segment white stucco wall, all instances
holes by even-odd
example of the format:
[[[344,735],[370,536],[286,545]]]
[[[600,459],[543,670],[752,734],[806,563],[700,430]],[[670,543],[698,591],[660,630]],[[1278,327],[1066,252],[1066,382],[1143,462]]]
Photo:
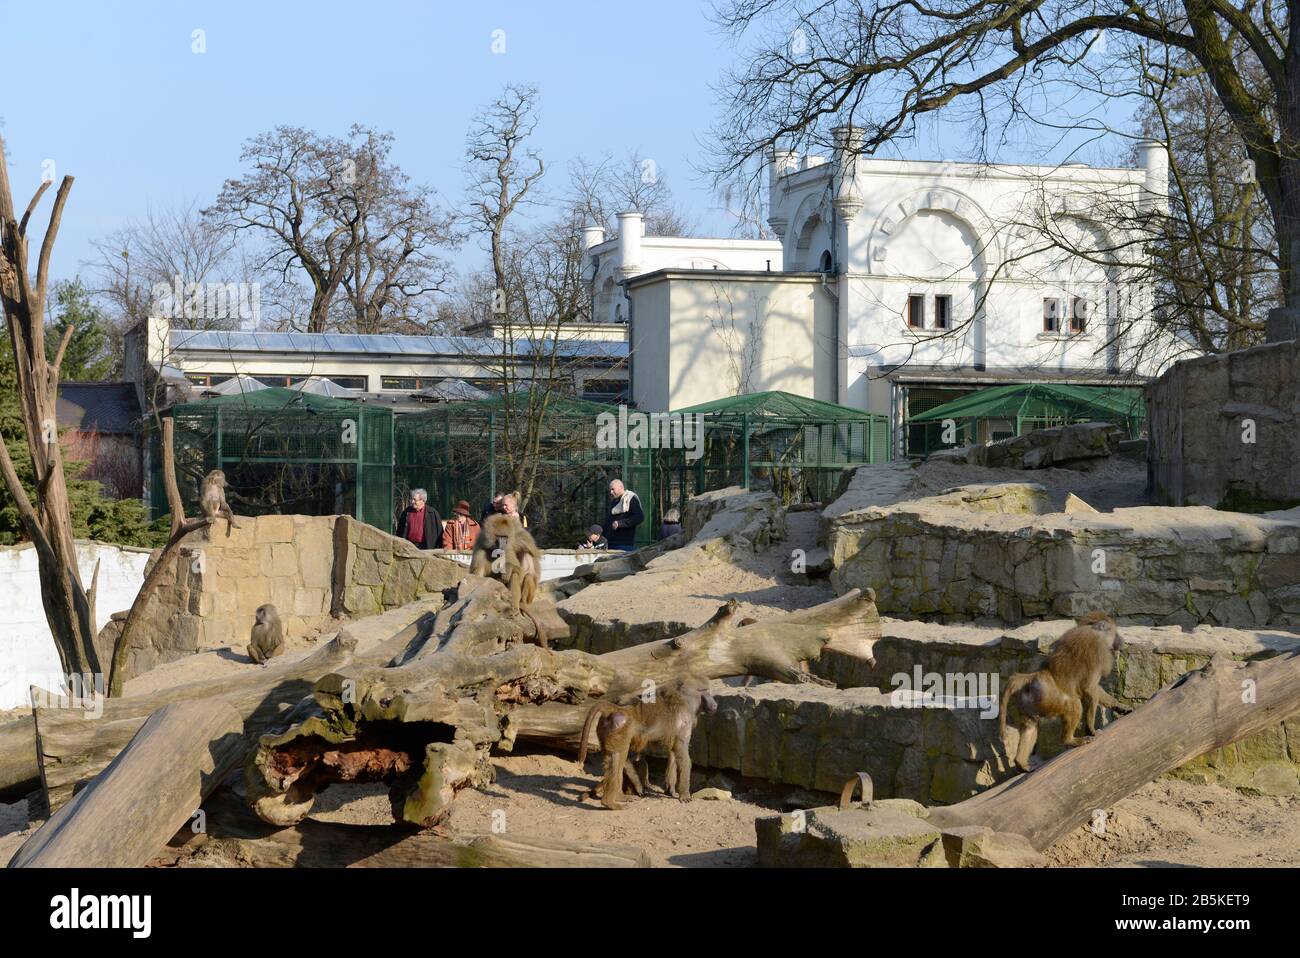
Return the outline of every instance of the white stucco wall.
[[[1152,348],[1156,336],[1145,311],[1147,293],[1121,265],[1108,266],[1056,249],[1035,253],[1051,243],[1040,226],[1046,222],[1064,246],[1093,251],[1104,261],[1106,248],[1121,248],[1126,259],[1135,255],[1113,223],[1119,213],[1165,202],[1153,189],[1166,189],[1163,153],[1147,149],[1140,169],[1106,169],[1075,165],[1044,167],[887,160],[860,157],[844,170],[836,161],[806,165],[790,154],[779,154],[773,167],[770,198],[771,225],[782,237],[784,270],[816,270],[830,252],[846,309],[847,397],[855,406],[870,396],[872,412],[880,395],[864,383],[892,365],[1028,370],[1049,374],[1133,372],[1143,376],[1158,375],[1179,347],[1172,340]],[[910,293],[926,296],[926,329],[916,330],[907,325],[906,310]],[[1069,332],[1070,307],[1077,296],[1086,301],[1091,312],[1084,333]],[[935,294],[953,297],[948,333],[932,324]],[[1056,298],[1062,306],[1056,333],[1043,332],[1044,297]]]
[[[542,556],[541,581],[547,581],[568,576],[581,566],[589,564],[600,558],[623,555],[619,552],[587,550],[546,550]],[[438,550],[441,554],[467,567],[470,563],[472,553],[467,551]]]
[[[633,397],[639,408],[651,411],[676,410],[739,394],[777,390],[834,402],[833,304],[818,275],[715,273],[703,270],[665,272],[648,275],[630,286],[633,304],[632,341],[634,358]]]
[[[593,320],[607,323],[628,322],[628,306],[624,291],[618,284],[621,279],[665,269],[695,270],[782,271],[783,245],[777,240],[750,240],[746,239],[642,236],[630,251],[618,238],[595,245],[588,250],[593,296]]]
[[[29,705],[29,685],[51,688],[62,670],[44,612],[35,550],[30,544],[0,547],[0,672],[0,710]],[[143,583],[150,551],[93,542],[77,542],[80,575],[84,585],[89,586],[96,561],[100,561],[95,618],[96,628],[102,628],[113,613],[128,609]]]

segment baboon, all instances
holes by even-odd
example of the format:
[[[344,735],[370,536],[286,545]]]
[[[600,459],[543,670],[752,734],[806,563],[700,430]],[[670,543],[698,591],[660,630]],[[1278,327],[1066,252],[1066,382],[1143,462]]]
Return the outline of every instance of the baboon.
[[[585,764],[589,738],[594,724],[604,759],[603,779],[592,791],[608,809],[619,810],[623,796],[622,783],[625,775],[637,794],[641,794],[641,778],[627,760],[629,751],[643,755],[648,746],[658,743],[664,745],[669,757],[667,791],[682,801],[690,801],[690,770],[689,744],[699,710],[715,711],[717,706],[707,680],[694,676],[686,676],[658,690],[654,702],[637,701],[627,706],[605,701],[597,702],[589,711],[584,724],[578,762],[581,767]],[[648,779],[644,763],[641,774]]]
[[[522,605],[529,605],[535,600],[541,569],[541,553],[531,535],[522,526],[517,516],[505,514],[492,514],[484,520],[471,560],[471,573],[486,576],[486,568],[496,572],[496,563],[490,560],[499,560],[501,564],[499,574],[510,590],[512,609],[518,615]]]
[[[1008,704],[1014,699],[1020,715],[1018,726],[1021,734],[1014,763],[1024,771],[1029,771],[1029,759],[1037,740],[1039,723],[1046,718],[1059,715],[1063,720],[1063,744],[1069,748],[1081,743],[1074,735],[1082,717],[1088,735],[1096,735],[1096,711],[1101,704],[1121,713],[1132,711],[1100,688],[1100,681],[1111,672],[1114,652],[1120,648],[1121,641],[1115,621],[1105,613],[1089,612],[1076,620],[1078,624],[1069,630],[1055,643],[1044,668],[1032,673],[1015,673],[1007,679],[1001,695],[998,733],[1005,739]]]
[[[233,512],[227,503],[225,494],[226,478],[223,470],[215,469],[207,474],[202,483],[199,502],[200,508],[206,518],[213,522],[219,514],[228,520],[227,537],[231,528],[236,526]]]
[[[247,647],[247,653],[254,662],[263,664],[283,651],[284,640],[282,623],[276,605],[264,604],[255,611],[255,622],[250,633],[250,642]]]

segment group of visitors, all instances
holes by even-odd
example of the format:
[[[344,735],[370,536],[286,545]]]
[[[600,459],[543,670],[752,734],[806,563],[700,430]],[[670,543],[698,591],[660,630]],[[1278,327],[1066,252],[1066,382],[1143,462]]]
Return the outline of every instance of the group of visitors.
[[[394,533],[422,549],[435,549],[470,550],[479,533],[479,523],[472,518],[470,504],[461,499],[452,510],[451,516],[445,523],[435,508],[428,503],[427,490],[417,487],[409,492],[409,504],[398,516]]]
[[[471,550],[480,530],[480,522],[473,519],[467,500],[459,500],[445,524],[436,509],[429,504],[427,490],[418,487],[409,492],[409,504],[398,514],[394,533],[423,549]],[[639,497],[619,479],[613,479],[608,486],[608,504],[603,524],[590,526],[578,549],[630,551],[635,549],[636,529],[645,519]],[[498,493],[482,510],[481,520],[494,512],[518,516],[523,526],[528,527],[527,518],[519,513],[519,493]],[[660,533],[661,539],[681,530],[679,511],[674,508],[665,513]]]

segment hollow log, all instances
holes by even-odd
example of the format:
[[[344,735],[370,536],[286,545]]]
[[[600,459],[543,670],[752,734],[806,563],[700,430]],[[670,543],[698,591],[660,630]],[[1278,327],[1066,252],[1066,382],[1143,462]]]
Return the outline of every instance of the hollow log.
[[[1300,714],[1300,652],[1294,652],[1246,664],[1218,656],[1203,668],[1184,674],[1130,714],[1102,729],[1092,741],[1064,752],[1038,768],[952,806],[932,810],[929,820],[936,825],[987,825],[996,831],[1020,833],[1040,851],[1138,788],[1188,761]]]
[[[220,699],[174,702],[153,713],[107,768],[63,806],[18,849],[8,867],[140,867],[150,860],[199,808],[203,799],[241,760],[246,751],[242,717],[231,705]]]
[[[315,681],[352,661],[359,666],[385,664],[401,656],[407,648],[429,637],[441,598],[416,602],[342,629],[337,636],[312,654],[294,661],[273,660],[268,666],[219,679],[185,684],[142,695],[106,699],[98,719],[79,708],[36,708],[35,735],[31,735],[31,727],[12,722],[0,727],[0,744],[6,757],[4,767],[14,766],[13,776],[21,775],[21,761],[13,755],[30,754],[37,761],[51,812],[71,799],[73,789],[102,771],[125,746],[154,711],[170,703],[219,697],[232,705],[244,721],[250,740],[283,722],[285,711],[311,693]]]
[[[872,595],[854,592],[816,607],[780,615],[764,622],[740,620],[736,601],[725,603],[708,623],[682,636],[601,655],[516,644],[503,648],[500,583],[465,580],[447,621],[450,635],[394,668],[375,668],[356,663],[320,679],[313,693],[319,712],[281,735],[264,736],[247,770],[249,800],[261,819],[284,827],[304,820],[318,791],[334,781],[381,781],[387,783],[396,820],[426,827],[443,820],[457,791],[491,781],[490,750],[509,750],[519,736],[539,741],[576,743],[587,711],[596,699],[619,697],[690,675],[711,679],[750,674],[782,681],[826,683],[805,670],[827,647],[867,658],[880,629]]]

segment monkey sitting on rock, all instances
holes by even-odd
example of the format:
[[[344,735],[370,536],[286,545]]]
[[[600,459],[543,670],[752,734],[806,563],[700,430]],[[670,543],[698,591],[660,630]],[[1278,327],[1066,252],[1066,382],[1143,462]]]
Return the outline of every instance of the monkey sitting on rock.
[[[1044,668],[1032,673],[1015,673],[1007,679],[1001,695],[999,714],[999,735],[1005,739],[1008,705],[1014,702],[1020,714],[1018,725],[1020,734],[1015,763],[1022,771],[1029,771],[1029,760],[1037,740],[1039,723],[1046,718],[1059,715],[1063,720],[1063,744],[1068,748],[1082,743],[1074,734],[1082,718],[1088,735],[1096,735],[1096,714],[1099,704],[1123,714],[1132,711],[1100,688],[1100,681],[1109,674],[1113,665],[1113,653],[1122,646],[1115,620],[1103,612],[1089,612],[1077,619],[1077,625],[1066,632],[1054,645]]]
[[[644,755],[644,749],[653,744],[663,744],[668,754],[667,791],[683,802],[691,801],[689,743],[700,709],[713,712],[718,708],[707,680],[694,676],[686,676],[657,691],[654,701],[637,701],[629,705],[618,705],[609,701],[598,701],[589,711],[584,724],[578,760],[580,767],[585,763],[590,735],[594,724],[604,759],[603,780],[590,792],[612,810],[620,810],[624,796],[622,786],[625,775],[637,794],[642,792],[642,782],[628,759],[629,751]],[[642,775],[648,778],[643,758]]]
[[[252,661],[265,665],[269,659],[282,653],[284,646],[283,626],[276,605],[264,604],[255,611],[255,622],[250,633],[250,642],[247,647],[247,653]]]
[[[214,469],[207,474],[201,486],[199,502],[200,508],[206,518],[212,523],[220,515],[228,520],[227,537],[229,537],[232,528],[236,526],[234,515],[227,502],[225,492],[227,482],[224,471],[220,469]]]

